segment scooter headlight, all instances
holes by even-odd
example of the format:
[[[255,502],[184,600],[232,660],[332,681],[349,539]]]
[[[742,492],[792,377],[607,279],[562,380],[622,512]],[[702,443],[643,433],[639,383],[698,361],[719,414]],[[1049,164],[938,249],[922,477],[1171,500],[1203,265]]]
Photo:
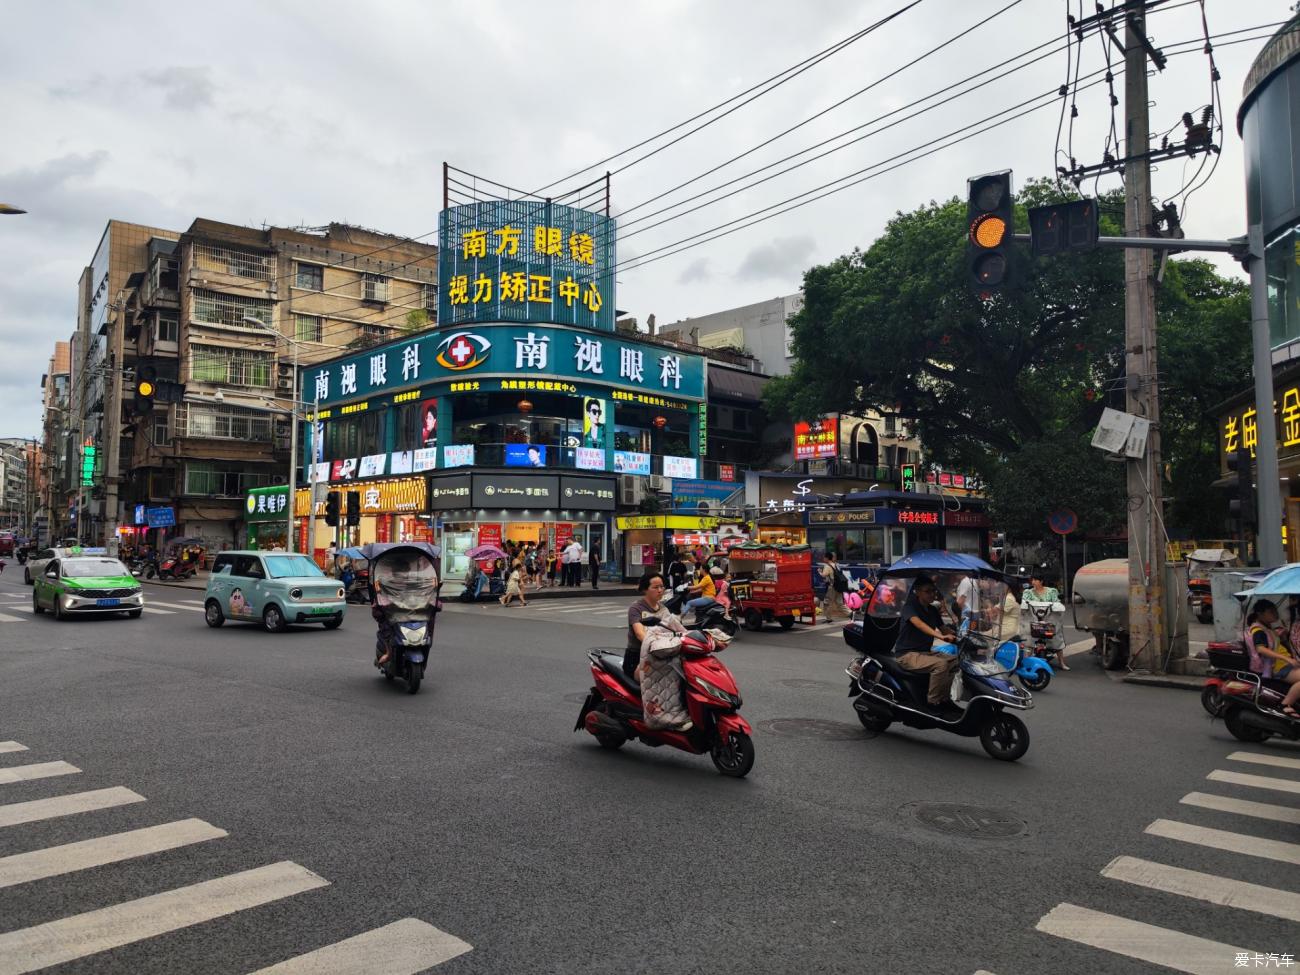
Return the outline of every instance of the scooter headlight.
[[[737,709],[741,706],[742,700],[738,695],[733,695],[697,676],[696,675],[693,679],[709,696],[730,706]]]

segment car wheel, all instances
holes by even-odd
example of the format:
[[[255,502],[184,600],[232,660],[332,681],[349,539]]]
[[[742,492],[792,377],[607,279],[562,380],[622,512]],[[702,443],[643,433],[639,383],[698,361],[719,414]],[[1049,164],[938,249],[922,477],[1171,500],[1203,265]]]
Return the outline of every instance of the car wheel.
[[[209,627],[216,628],[222,626],[225,621],[224,614],[218,601],[214,599],[209,599],[206,603],[204,608],[205,616],[205,621]]]
[[[343,618],[341,614],[339,617],[329,620],[323,621],[323,627],[328,630],[338,629],[343,624]]]
[[[286,630],[286,623],[282,612],[276,604],[272,603],[266,606],[263,612],[263,623],[268,632],[278,633]]]
[[[24,571],[24,584],[29,586],[33,585],[33,580],[28,569],[25,566]]]
[[[133,619],[137,619],[141,617],[143,612],[142,607],[125,612],[127,617]]]
[[[45,610],[40,604],[37,596],[35,592],[33,592],[32,604],[33,608],[33,613],[36,615],[40,615],[44,614]]]
[[[62,621],[64,617],[61,608],[61,602],[59,597],[57,594],[53,597],[51,610],[53,618],[57,621]]]

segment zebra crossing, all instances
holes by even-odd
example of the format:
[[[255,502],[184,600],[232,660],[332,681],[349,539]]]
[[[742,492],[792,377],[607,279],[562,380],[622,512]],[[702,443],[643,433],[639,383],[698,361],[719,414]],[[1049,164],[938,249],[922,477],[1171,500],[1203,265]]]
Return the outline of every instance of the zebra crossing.
[[[226,830],[196,817],[142,826],[103,836],[95,827],[95,812],[129,806],[137,807],[143,820],[148,816],[147,798],[123,786],[49,795],[20,802],[5,802],[4,785],[80,774],[82,770],[64,761],[52,760],[0,766],[0,894],[36,881],[84,884],[82,871],[109,868],[145,857],[181,856],[198,845],[232,839]],[[82,959],[95,958],[95,964],[111,967],[111,951],[330,886],[330,880],[293,861],[279,861],[0,933],[0,975],[23,975]],[[251,975],[339,975],[362,972],[384,975],[416,975],[473,949],[470,944],[417,918],[399,918],[369,931],[361,932],[259,969]],[[86,838],[38,849],[24,849],[22,826],[75,816]],[[20,742],[2,741],[0,753],[17,762],[31,750]]]
[[[30,591],[0,590],[0,623],[25,623],[34,618]],[[143,613],[147,615],[173,615],[203,610],[202,600],[182,599],[171,599],[167,601],[154,600],[147,595]]]
[[[1215,792],[1192,792],[1181,798],[1177,819],[1156,818],[1143,833],[1169,841],[1161,860],[1125,855],[1117,856],[1100,870],[1101,876],[1116,883],[1177,896],[1188,901],[1178,930],[1134,920],[1125,905],[1125,887],[1117,886],[1103,911],[1064,900],[1039,919],[1035,930],[1051,937],[1175,971],[1190,973],[1221,973],[1244,967],[1295,967],[1300,965],[1300,891],[1255,882],[1264,878],[1276,884],[1279,868],[1300,866],[1300,846],[1289,831],[1286,839],[1268,835],[1277,825],[1300,826],[1300,806],[1261,801],[1257,796],[1300,796],[1300,757],[1267,751],[1235,751],[1224,762],[1270,773],[1249,775],[1230,768],[1211,771],[1205,779],[1214,784]],[[1233,945],[1192,934],[1205,908],[1276,918],[1276,940],[1269,944]],[[1222,876],[1196,869],[1199,849],[1230,853],[1252,879]],[[1199,811],[1241,817],[1226,829],[1195,821]],[[1087,970],[1097,957],[1080,955],[1076,970]],[[1167,862],[1163,859],[1188,859],[1191,865]],[[1295,873],[1280,874],[1294,885]]]

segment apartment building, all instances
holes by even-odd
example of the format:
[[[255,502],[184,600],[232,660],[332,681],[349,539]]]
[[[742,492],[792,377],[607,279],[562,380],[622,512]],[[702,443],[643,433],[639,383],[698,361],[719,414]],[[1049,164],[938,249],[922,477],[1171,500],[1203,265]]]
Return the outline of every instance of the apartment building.
[[[67,533],[67,496],[73,477],[72,465],[78,447],[68,422],[70,395],[71,349],[70,342],[57,341],[41,381],[43,420],[39,472],[37,480],[37,521],[35,533],[43,542],[56,535],[63,538]]]

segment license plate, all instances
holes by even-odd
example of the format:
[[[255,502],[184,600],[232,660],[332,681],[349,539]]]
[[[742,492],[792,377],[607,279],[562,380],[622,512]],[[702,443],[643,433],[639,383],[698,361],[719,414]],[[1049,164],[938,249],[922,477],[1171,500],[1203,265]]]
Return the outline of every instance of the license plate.
[[[336,612],[336,610],[330,607],[314,607],[310,612],[314,615],[332,614]]]
[[[101,598],[96,600],[96,605],[100,607],[112,607],[119,606],[122,601],[118,598]]]

